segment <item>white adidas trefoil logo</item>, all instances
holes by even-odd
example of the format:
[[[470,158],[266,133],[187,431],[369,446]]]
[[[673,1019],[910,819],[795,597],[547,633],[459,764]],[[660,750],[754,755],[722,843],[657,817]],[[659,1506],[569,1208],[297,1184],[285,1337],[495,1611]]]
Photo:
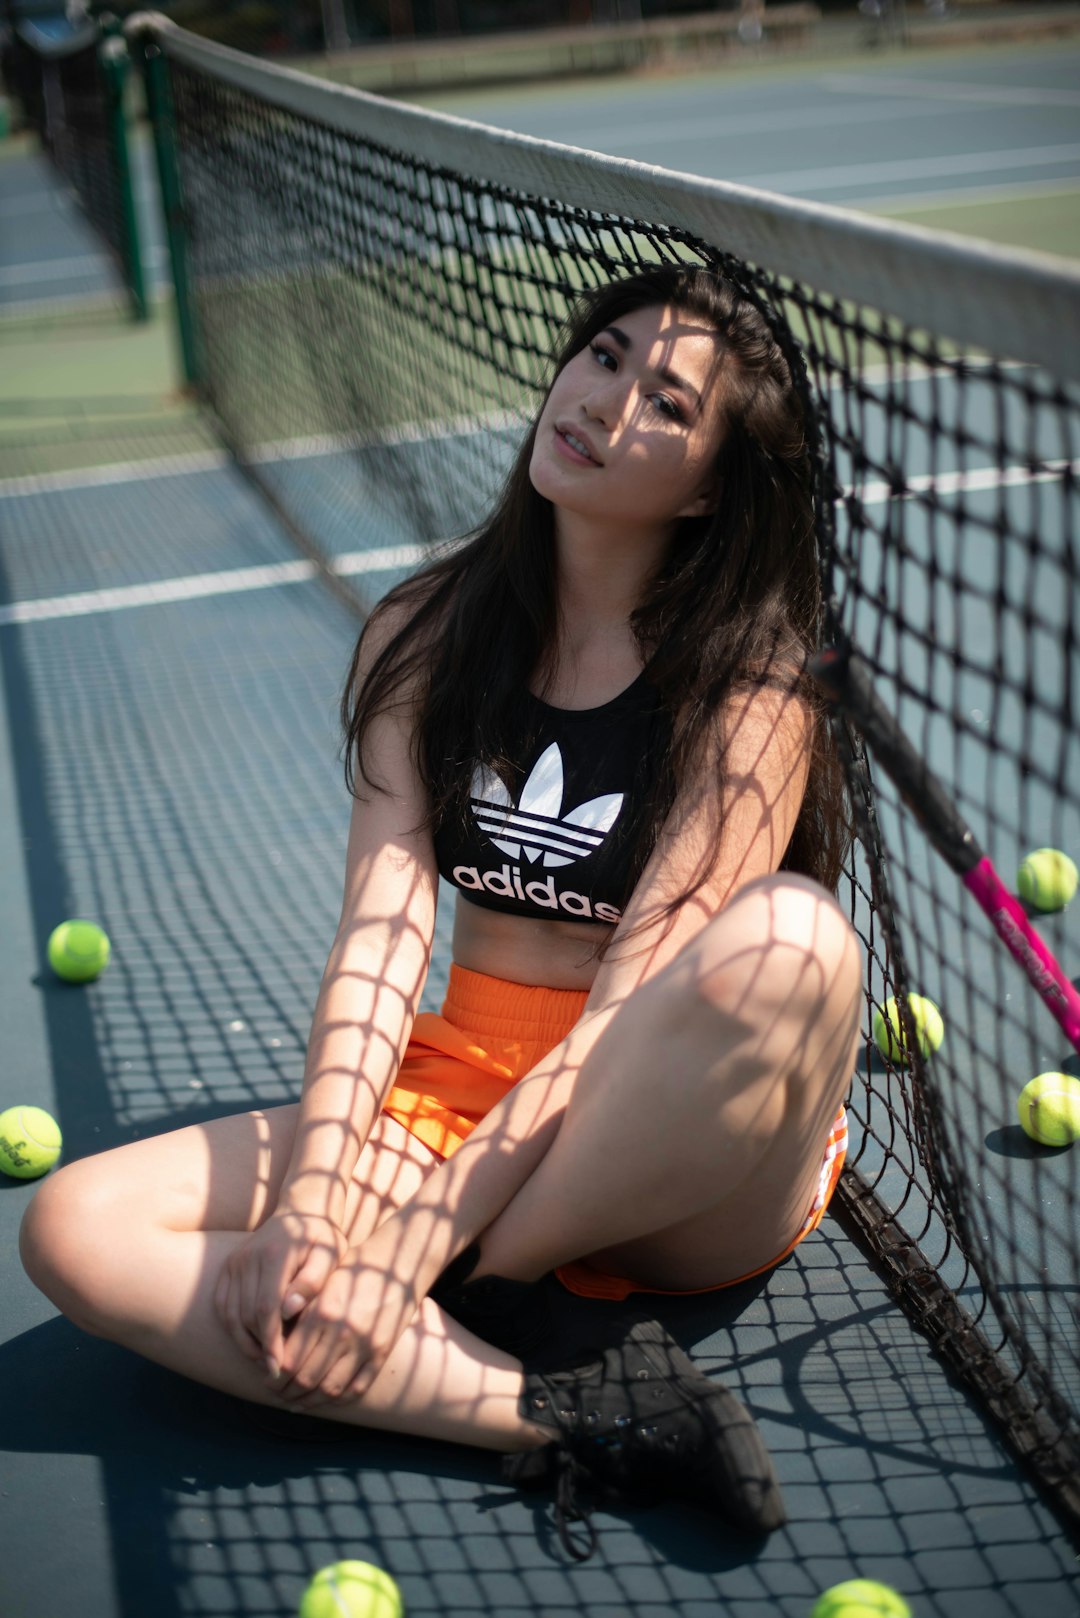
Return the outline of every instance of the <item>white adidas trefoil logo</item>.
[[[471,784],[472,809],[480,828],[500,851],[517,860],[540,861],[545,868],[565,866],[583,858],[600,848],[622,809],[624,793],[602,794],[562,814],[564,787],[563,761],[557,744],[553,743],[539,757],[523,787],[519,803],[515,805],[509,791],[495,773],[478,765]]]

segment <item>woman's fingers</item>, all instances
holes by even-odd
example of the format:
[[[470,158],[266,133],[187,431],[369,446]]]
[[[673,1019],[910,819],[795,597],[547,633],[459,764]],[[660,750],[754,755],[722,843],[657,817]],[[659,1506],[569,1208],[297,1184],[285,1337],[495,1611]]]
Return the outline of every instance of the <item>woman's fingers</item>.
[[[339,1343],[336,1358],[332,1353],[317,1386],[298,1400],[297,1405],[301,1410],[314,1409],[329,1402],[349,1402],[360,1398],[365,1394],[380,1372],[392,1345],[380,1346],[368,1339],[359,1340],[350,1336]]]
[[[286,1339],[305,1309],[318,1297],[337,1262],[340,1250],[336,1245],[332,1248],[325,1242],[316,1242],[309,1250],[302,1264],[292,1275],[283,1277],[275,1289],[266,1314],[261,1317],[261,1339],[266,1351],[268,1376],[275,1389],[281,1381]]]
[[[232,1255],[222,1268],[215,1291],[215,1307],[224,1328],[240,1352],[250,1359],[259,1360],[262,1351],[259,1341],[252,1334],[246,1322],[243,1301],[244,1273],[236,1274],[233,1261],[237,1255]]]
[[[284,1295],[280,1307],[281,1317],[287,1321],[295,1319],[309,1303],[319,1296],[338,1263],[344,1246],[330,1246],[326,1240],[312,1244],[302,1262],[282,1289]]]
[[[286,1325],[280,1300],[283,1282],[279,1274],[271,1274],[263,1277],[263,1285],[255,1305],[256,1333],[261,1350],[261,1355],[268,1363],[268,1369],[279,1364],[284,1350]]]
[[[383,1358],[369,1341],[339,1330],[320,1336],[302,1365],[297,1369],[282,1396],[294,1407],[301,1410],[315,1410],[326,1405],[358,1397],[375,1378]]]
[[[373,1383],[417,1303],[411,1292],[397,1277],[369,1268],[346,1264],[338,1268],[315,1300],[300,1317],[287,1342],[281,1380],[275,1389],[283,1399],[307,1409],[329,1400],[357,1397]]]
[[[215,1309],[231,1339],[246,1358],[264,1362],[272,1386],[279,1378],[288,1326],[311,1300],[316,1297],[344,1251],[345,1238],[327,1218],[276,1212],[229,1255],[222,1268],[214,1294]]]

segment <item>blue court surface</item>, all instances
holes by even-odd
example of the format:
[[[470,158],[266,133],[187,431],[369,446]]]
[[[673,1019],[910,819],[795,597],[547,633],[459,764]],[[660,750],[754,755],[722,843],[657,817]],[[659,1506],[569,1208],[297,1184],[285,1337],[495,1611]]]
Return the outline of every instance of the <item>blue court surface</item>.
[[[0,1383],[8,1393],[0,1429],[0,1616],[12,1618],[291,1618],[310,1574],[340,1557],[375,1561],[399,1581],[409,1618],[558,1618],[807,1618],[819,1591],[849,1577],[880,1579],[904,1594],[916,1618],[1078,1618],[1079,1553],[970,1397],[954,1383],[832,1217],[777,1271],[727,1293],[672,1305],[667,1318],[699,1363],[740,1393],[757,1418],[776,1462],[791,1521],[762,1545],[689,1506],[597,1515],[600,1551],[582,1567],[565,1559],[545,1497],[520,1498],[480,1451],[373,1433],[291,1438],[260,1428],[249,1409],[79,1332],[36,1292],[18,1264],[17,1230],[33,1186],[0,1179]],[[214,448],[168,457],[150,422],[130,425],[100,466],[56,465],[0,478],[0,1015],[5,1035],[0,1101],[44,1105],[60,1120],[68,1159],[206,1118],[295,1098],[312,1008],[339,911],[349,801],[342,781],[336,707],[357,628],[239,474]],[[16,249],[5,248],[5,291],[21,308],[41,295],[27,266],[55,264],[52,293],[102,296],[101,329],[123,331],[106,283],[59,272],[73,237],[33,236],[28,225]],[[62,985],[44,963],[47,935],[65,916],[92,916],[108,928],[114,959],[97,984]],[[0,163],[0,187],[52,227],[68,207],[45,168],[27,169]],[[1020,1213],[1054,1188],[1003,1133],[998,1145]],[[558,138],[602,146],[605,101],[570,112]],[[447,969],[449,905],[443,903],[427,1005],[437,1005]],[[1059,954],[1080,956],[1080,917],[1069,912],[1052,936]],[[375,594],[399,574],[400,556],[370,562],[364,586]],[[1063,1285],[1058,1307],[1075,1321],[1080,1298]],[[777,157],[761,152],[758,179],[779,172]],[[956,700],[975,710],[985,695],[972,688]],[[501,121],[496,98],[473,113]]]
[[[805,1613],[815,1590],[855,1573],[894,1583],[927,1615],[1070,1615],[1078,1609],[1074,1551],[969,1401],[958,1392],[831,1220],[767,1281],[675,1311],[679,1329],[703,1364],[730,1379],[758,1415],[780,1471],[793,1520],[764,1547],[747,1547],[713,1519],[674,1507],[605,1522],[599,1559],[580,1570],[562,1562],[543,1507],[517,1500],[485,1457],[433,1444],[362,1434],[344,1444],[293,1444],[256,1430],[243,1408],[77,1332],[35,1292],[18,1267],[14,1237],[31,1188],[5,1181],[1,1198],[5,1385],[19,1390],[4,1419],[5,1481],[0,1510],[5,1618],[37,1618],[43,1566],[49,1568],[49,1614],[289,1614],[309,1570],[347,1554],[379,1562],[400,1579],[410,1613]],[[318,583],[308,579],[183,600],[194,579],[294,562],[289,548],[231,469],[2,497],[6,601],[53,603],[34,620],[0,627],[4,701],[3,810],[5,1092],[50,1108],[62,1124],[69,1158],[185,1122],[292,1098],[298,1084],[309,1015],[336,918],[347,807],[337,762],[334,706],[354,624]],[[44,940],[60,916],[100,916],[116,952],[106,976],[86,989],[59,984],[44,965]],[[121,576],[130,595],[87,599],[87,590],[115,590]]]

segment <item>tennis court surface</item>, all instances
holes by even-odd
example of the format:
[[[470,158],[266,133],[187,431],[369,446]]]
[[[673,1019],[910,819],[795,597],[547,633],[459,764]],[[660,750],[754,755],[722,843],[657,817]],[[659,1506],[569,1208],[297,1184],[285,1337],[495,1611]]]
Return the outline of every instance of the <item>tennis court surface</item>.
[[[0,1002],[7,1039],[1,1096],[52,1110],[72,1158],[177,1125],[294,1097],[317,986],[337,918],[348,807],[338,756],[337,701],[359,611],[431,545],[467,526],[491,494],[537,385],[536,363],[570,294],[596,278],[660,256],[723,255],[799,343],[824,436],[821,473],[836,624],[872,666],[877,686],[1009,880],[1026,848],[1052,843],[1080,856],[1075,727],[1078,572],[1075,275],[975,253],[954,271],[936,244],[873,230],[863,238],[797,204],[785,215],[729,194],[402,116],[371,131],[347,93],[325,101],[286,76],[270,91],[239,63],[174,34],[158,41],[169,74],[201,388],[213,417],[175,392],[167,348],[110,304],[0,321],[7,355],[56,369],[56,399],[6,432],[0,478]],[[672,1329],[752,1408],[775,1458],[791,1520],[762,1547],[689,1508],[598,1515],[599,1553],[582,1567],[565,1560],[544,1498],[523,1502],[481,1453],[375,1434],[288,1439],[256,1425],[247,1409],[76,1331],[32,1289],[17,1261],[16,1231],[31,1188],[0,1180],[1,1371],[11,1399],[0,1439],[0,1610],[6,1618],[289,1617],[313,1571],[344,1556],[376,1561],[398,1580],[408,1613],[804,1618],[820,1590],[847,1577],[878,1578],[902,1592],[918,1618],[1071,1618],[1080,1610],[1075,1493],[1080,1287],[1076,1241],[1080,1149],[1036,1148],[1016,1126],[1015,1093],[1037,1071],[1080,1071],[1064,1035],[871,758],[853,758],[853,784],[868,813],[845,894],[867,946],[867,1045],[853,1084],[853,1171],[843,1206],[785,1264],[761,1281],[671,1310]],[[933,1060],[889,1067],[868,1036],[874,1006],[910,988],[942,1005],[947,1040]],[[114,959],[97,984],[62,985],[44,963],[47,934],[74,914],[107,926]],[[47,196],[58,258],[74,231],[58,178],[35,154],[0,160],[0,203]],[[1080,962],[1080,903],[1037,924],[1071,974]],[[938,338],[935,314],[954,322],[943,287],[962,273],[973,308]],[[446,905],[427,1005],[437,1004],[448,956]],[[1007,352],[993,342],[1011,308]]]

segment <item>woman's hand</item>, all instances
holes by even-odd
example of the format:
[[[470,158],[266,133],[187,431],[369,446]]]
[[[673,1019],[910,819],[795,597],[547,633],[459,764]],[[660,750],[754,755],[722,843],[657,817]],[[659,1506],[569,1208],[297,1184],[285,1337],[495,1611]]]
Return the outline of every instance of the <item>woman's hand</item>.
[[[272,1385],[278,1378],[285,1345],[286,1326],[318,1295],[346,1252],[346,1237],[328,1217],[291,1211],[275,1211],[224,1262],[214,1296],[214,1305],[220,1320],[234,1343],[247,1358],[264,1363]]]
[[[311,1303],[305,1307],[287,1337],[276,1394],[299,1409],[316,1409],[327,1402],[348,1401],[360,1398],[372,1384],[400,1336],[413,1319],[429,1283],[403,1255],[400,1223],[391,1217],[359,1247],[350,1249]]]

